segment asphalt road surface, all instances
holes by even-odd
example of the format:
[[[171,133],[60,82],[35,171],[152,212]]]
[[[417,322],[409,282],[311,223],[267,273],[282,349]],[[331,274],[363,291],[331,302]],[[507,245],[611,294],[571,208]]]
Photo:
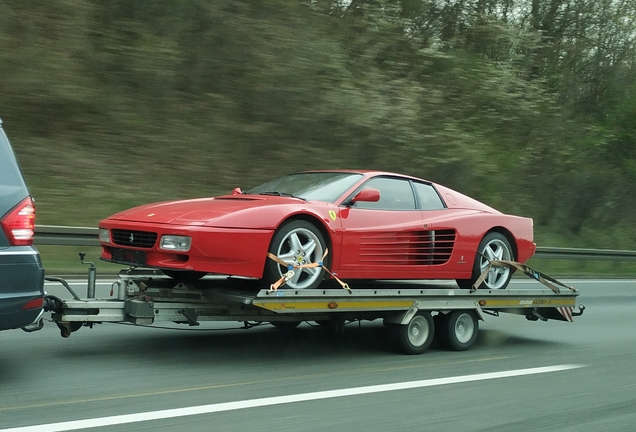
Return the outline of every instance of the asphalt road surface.
[[[520,316],[485,317],[476,345],[468,352],[446,352],[435,345],[422,356],[407,356],[394,353],[385,339],[385,330],[380,322],[347,325],[345,332],[338,335],[304,323],[294,332],[284,332],[267,325],[244,331],[238,323],[207,323],[195,329],[142,328],[119,324],[104,324],[82,329],[63,340],[54,324],[48,322],[43,330],[30,334],[18,330],[0,333],[0,432],[15,431],[269,431],[495,431],[636,431],[636,280],[600,281],[566,281],[582,291],[578,301],[588,306],[584,314],[573,322],[530,322]],[[109,288],[106,284],[98,286],[98,296]],[[73,285],[80,295],[85,295],[79,285]],[[519,280],[512,287],[525,287]]]

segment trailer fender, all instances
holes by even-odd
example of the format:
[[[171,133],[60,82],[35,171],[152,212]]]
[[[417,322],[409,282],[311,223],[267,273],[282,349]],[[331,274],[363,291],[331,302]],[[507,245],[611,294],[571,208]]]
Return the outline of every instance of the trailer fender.
[[[418,311],[417,302],[413,302],[410,308],[406,311],[393,312],[384,317],[384,323],[405,325],[408,324]]]
[[[425,308],[418,307],[418,303],[416,300],[407,311],[392,312],[384,317],[384,322],[390,324],[407,325],[418,311]],[[480,306],[472,301],[468,303],[452,309],[434,309],[426,308],[426,310],[435,311],[441,314],[447,314],[453,310],[458,309],[470,309],[475,311],[480,321],[484,321],[483,313]]]

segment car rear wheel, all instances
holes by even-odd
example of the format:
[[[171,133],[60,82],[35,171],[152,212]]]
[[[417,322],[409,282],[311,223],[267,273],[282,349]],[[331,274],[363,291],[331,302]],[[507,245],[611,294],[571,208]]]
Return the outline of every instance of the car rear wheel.
[[[304,220],[292,220],[282,225],[275,233],[268,251],[290,265],[301,265],[320,262],[327,246],[324,236],[316,226]],[[317,288],[323,279],[325,273],[322,267],[312,268],[295,268],[293,277],[284,285],[288,288],[295,289],[310,289]],[[267,283],[272,283],[280,279],[289,269],[272,260],[268,259],[265,267],[264,278]]]
[[[471,279],[459,279],[456,281],[459,287],[465,289],[470,289],[481,275],[488,267],[489,261],[498,260],[514,260],[514,254],[511,246],[508,240],[503,234],[496,232],[490,232],[483,238],[478,247],[478,252],[475,258]],[[510,281],[513,271],[510,267],[498,267],[492,266],[489,271],[485,281],[477,288],[486,289],[505,289]]]

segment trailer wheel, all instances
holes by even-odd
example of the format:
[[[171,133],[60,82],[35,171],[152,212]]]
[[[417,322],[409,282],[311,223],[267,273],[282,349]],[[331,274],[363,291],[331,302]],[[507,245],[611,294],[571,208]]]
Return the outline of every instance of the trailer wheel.
[[[437,340],[441,347],[448,350],[459,351],[464,351],[470,349],[474,343],[477,337],[479,328],[479,322],[476,312],[472,310],[455,310],[446,315],[440,314],[437,320],[438,327],[436,333]]]
[[[388,324],[389,336],[393,342],[397,344],[397,349],[406,354],[414,355],[424,353],[430,346],[434,337],[434,321],[429,311],[419,311],[411,320],[408,324],[404,325],[396,324]]]

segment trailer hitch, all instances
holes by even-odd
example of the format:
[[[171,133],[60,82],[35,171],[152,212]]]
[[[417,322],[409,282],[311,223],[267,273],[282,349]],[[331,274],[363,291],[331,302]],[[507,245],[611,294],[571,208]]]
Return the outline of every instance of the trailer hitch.
[[[71,333],[75,332],[81,328],[83,323],[79,322],[56,322],[56,324],[60,331],[60,333],[63,338],[67,338],[70,337]]]
[[[63,300],[62,300],[56,296],[46,294],[44,298],[43,310],[46,312],[61,313],[63,310]]]
[[[68,338],[70,334],[78,330],[85,324],[81,322],[64,322],[55,320],[55,316],[64,313],[64,301],[56,296],[50,295],[45,295],[43,308],[44,312],[52,312],[52,316],[53,320],[59,329],[60,333],[63,338]],[[54,280],[59,278],[50,278]]]
[[[64,314],[64,301],[57,296],[45,294],[43,308],[43,312],[52,312],[52,317],[60,331],[62,337],[67,338],[74,332],[83,326],[88,326],[92,328],[94,323],[72,322],[57,321],[55,316]],[[96,274],[96,268],[93,262],[84,262],[86,254],[81,252],[79,254],[80,262],[89,266],[88,272],[87,299],[95,299]],[[78,301],[83,300],[77,294],[63,278],[49,276],[44,279],[49,282],[57,282],[64,286],[74,299]],[[36,328],[23,329],[26,331],[35,331],[42,328],[43,323],[41,319]],[[90,309],[83,312],[87,314],[96,312]]]

